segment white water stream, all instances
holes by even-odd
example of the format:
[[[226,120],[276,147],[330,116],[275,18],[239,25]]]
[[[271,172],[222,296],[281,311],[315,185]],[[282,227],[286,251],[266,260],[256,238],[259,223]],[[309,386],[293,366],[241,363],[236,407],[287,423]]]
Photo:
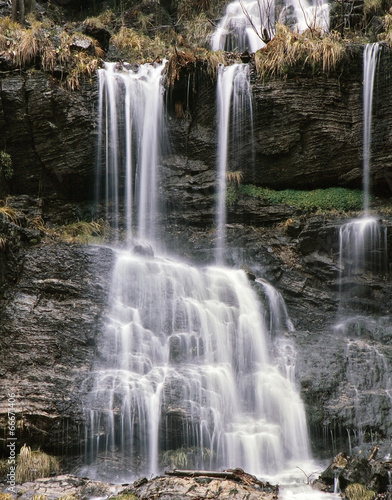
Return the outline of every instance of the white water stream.
[[[148,259],[133,256],[126,252],[119,254],[112,282],[109,321],[100,349],[99,369],[92,373],[89,382],[91,386],[88,405],[90,409],[90,458],[100,452],[110,454],[121,450],[126,456],[141,459],[140,472],[156,474],[161,468],[159,460],[165,452],[180,448],[184,450],[188,466],[215,470],[240,466],[249,472],[261,476],[275,474],[291,463],[298,464],[310,459],[304,408],[289,371],[281,371],[268,354],[271,348],[260,304],[244,272],[222,268],[197,269],[182,263],[160,258]],[[167,437],[172,433],[174,443]]]
[[[359,219],[349,222],[340,228],[339,239],[339,252],[340,286],[342,292],[345,278],[359,277],[367,272],[371,272],[383,275],[387,275],[387,234],[386,229],[378,219],[369,216],[370,184],[372,113],[373,94],[376,69],[380,52],[379,43],[365,45],[363,57],[363,190],[364,202],[363,206],[364,216]]]
[[[217,179],[216,229],[216,248],[215,259],[218,264],[223,264],[226,244],[226,191],[227,181],[228,147],[230,137],[233,144],[241,142],[241,129],[247,117],[250,122],[252,118],[252,105],[249,70],[249,66],[245,64],[234,64],[227,67],[221,65],[218,70],[217,91],[218,125]],[[236,158],[231,158],[231,162],[237,165]]]
[[[110,290],[106,324],[99,343],[94,368],[83,384],[86,394],[85,459],[87,468],[82,473],[119,482],[134,480],[142,474],[150,476],[172,467],[220,470],[226,468],[239,467],[262,478],[282,485],[280,499],[326,498],[314,491],[303,482],[317,467],[311,459],[304,407],[295,384],[295,345],[284,335],[293,330],[283,299],[266,281],[259,281],[267,296],[266,305],[262,305],[244,272],[220,267],[197,268],[169,258],[136,256],[128,251],[118,251]],[[99,160],[104,166],[105,187],[97,185],[105,200],[107,217],[119,232],[122,228],[131,247],[135,224],[138,237],[154,238],[158,207],[157,194],[160,128],[162,113],[161,65],[121,70],[110,64],[100,74]],[[244,89],[249,92],[248,68],[242,64],[220,70],[220,79],[231,82],[222,93],[221,135],[227,137],[231,115],[235,122],[236,111],[230,111],[233,101],[241,101]],[[220,157],[227,155],[227,138]]]
[[[134,231],[139,238],[155,242],[158,205],[158,167],[163,126],[162,125],[163,96],[162,75],[166,61],[161,64],[117,67],[116,63],[105,63],[105,69],[99,70],[99,82],[97,192],[102,191],[106,205],[106,219],[110,221],[118,233],[120,217],[125,218],[125,223],[121,229],[125,231],[130,242]]]
[[[378,43],[366,45],[363,54],[363,182],[364,204],[364,212],[365,216],[368,216],[369,209],[370,189],[370,171],[371,149],[372,114],[373,102],[374,84],[376,72],[376,68],[379,60],[381,47]]]

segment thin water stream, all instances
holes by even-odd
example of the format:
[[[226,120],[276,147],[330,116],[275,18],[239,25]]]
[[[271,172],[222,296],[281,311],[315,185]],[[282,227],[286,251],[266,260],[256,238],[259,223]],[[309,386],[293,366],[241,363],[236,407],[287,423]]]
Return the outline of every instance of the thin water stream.
[[[223,264],[226,244],[226,203],[228,152],[228,145],[230,138],[233,145],[240,143],[242,134],[241,134],[244,121],[252,119],[252,105],[250,83],[249,66],[245,64],[234,64],[226,67],[222,65],[218,69],[217,92],[218,127],[217,176],[217,193],[216,216],[216,246],[215,259],[218,264]],[[237,157],[230,161],[236,164]]]

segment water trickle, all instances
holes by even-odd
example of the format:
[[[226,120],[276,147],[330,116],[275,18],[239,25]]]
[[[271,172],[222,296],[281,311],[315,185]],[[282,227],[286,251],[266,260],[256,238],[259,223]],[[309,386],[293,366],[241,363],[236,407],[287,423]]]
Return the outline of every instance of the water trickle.
[[[223,264],[224,260],[226,233],[226,193],[228,154],[228,145],[230,137],[232,138],[234,156],[231,160],[231,164],[237,167],[239,144],[243,136],[244,123],[248,120],[252,123],[252,102],[249,70],[249,66],[245,64],[234,64],[226,67],[221,65],[218,70],[217,93],[218,119],[218,141],[217,164],[217,197],[216,220],[217,239],[215,256],[217,264]]]
[[[294,327],[288,314],[284,300],[280,292],[264,279],[259,278],[254,280],[261,285],[267,298],[268,304],[266,311],[268,314],[267,321],[267,325],[269,325],[269,331],[273,336],[294,331]]]
[[[387,271],[387,233],[386,228],[376,219],[367,217],[352,221],[341,226],[339,233],[339,253],[340,283],[341,289],[344,285],[343,280],[348,277],[360,277],[366,272],[370,272],[382,275],[385,275]]]
[[[162,129],[162,75],[165,65],[165,61],[158,65],[143,65],[136,68],[125,66],[120,68],[114,63],[106,63],[104,69],[99,70],[99,105],[97,181],[97,195],[104,194],[107,220],[110,221],[115,230],[119,230],[120,219],[125,218],[124,228],[130,240],[134,226],[136,226],[137,236],[142,239],[155,240],[156,223],[158,204],[158,167]],[[123,203],[125,207],[119,207]],[[134,207],[138,207],[137,213]]]

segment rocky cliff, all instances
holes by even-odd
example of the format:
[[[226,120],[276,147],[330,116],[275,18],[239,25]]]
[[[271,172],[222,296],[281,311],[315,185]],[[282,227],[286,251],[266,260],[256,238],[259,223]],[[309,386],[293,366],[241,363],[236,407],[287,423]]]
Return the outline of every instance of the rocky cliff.
[[[0,221],[0,315],[1,374],[7,390],[17,392],[20,418],[19,438],[59,453],[69,450],[77,451],[82,429],[82,380],[91,366],[104,319],[114,255],[111,249],[42,240],[43,232],[32,227],[29,221],[39,216],[47,225],[62,224],[94,216],[93,201],[96,113],[96,81],[86,84],[81,92],[69,92],[55,84],[41,72],[2,74],[0,100],[1,149],[11,156],[13,176],[1,177],[0,191],[23,215],[14,223],[4,215]],[[346,216],[305,214],[288,205],[276,205],[244,196],[232,203],[228,211],[228,264],[245,267],[251,278],[260,277],[273,283],[283,295],[296,330],[292,335],[298,349],[296,363],[298,380],[316,447],[326,449],[346,444],[346,436],[386,437],[392,435],[390,390],[392,326],[389,319],[392,295],[388,269],[382,274],[369,272],[357,278],[356,287],[347,289],[343,315],[339,287],[339,229]],[[360,187],[362,155],[362,60],[358,49],[338,72],[328,75],[299,71],[282,78],[260,82],[253,73],[254,127],[246,131],[239,162],[229,168],[243,171],[243,182],[277,188]],[[167,124],[167,146],[162,162],[160,189],[165,199],[162,215],[163,237],[169,250],[198,264],[212,263],[214,242],[213,225],[216,152],[215,82],[197,65],[183,67],[179,81],[168,91]],[[389,56],[384,54],[376,86],[372,163],[373,192],[377,195],[390,196],[392,105],[384,98],[389,82]],[[391,219],[387,212],[380,212],[389,242],[388,268],[392,260]],[[1,402],[2,427],[6,428],[7,400],[4,395]],[[356,318],[337,327],[347,315]]]

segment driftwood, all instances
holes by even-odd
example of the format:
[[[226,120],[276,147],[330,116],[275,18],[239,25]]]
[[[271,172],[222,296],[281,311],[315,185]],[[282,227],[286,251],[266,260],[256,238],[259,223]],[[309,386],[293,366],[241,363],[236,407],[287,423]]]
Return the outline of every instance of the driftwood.
[[[254,476],[245,472],[239,468],[219,472],[217,471],[187,470],[179,470],[175,469],[171,471],[165,471],[165,474],[171,476],[184,477],[188,477],[192,478],[197,477],[206,477],[231,480],[235,482],[241,483],[264,489],[266,488],[271,489],[277,488],[277,487],[261,481]]]
[[[375,459],[377,454],[379,450],[378,446],[374,446],[371,451],[371,453],[368,460],[371,461],[369,460]]]

